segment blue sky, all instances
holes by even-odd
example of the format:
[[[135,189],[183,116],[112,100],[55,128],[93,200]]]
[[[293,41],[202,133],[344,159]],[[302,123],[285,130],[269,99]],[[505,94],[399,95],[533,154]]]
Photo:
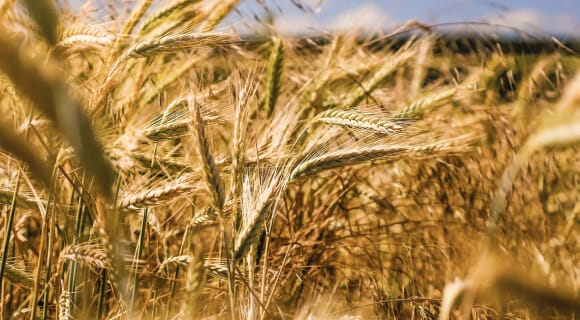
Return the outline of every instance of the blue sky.
[[[289,0],[263,0],[275,16],[275,27],[282,32],[292,34],[357,29],[362,32],[366,31],[389,30],[413,18],[428,24],[471,21],[492,23],[512,26],[534,34],[580,37],[580,0],[538,0],[526,1],[522,0],[500,1],[465,0],[440,0],[436,1],[420,0],[393,0],[389,1],[369,0],[293,0],[305,6],[306,10],[301,10]],[[264,16],[265,10],[256,0],[243,0],[238,7],[239,11],[227,20],[242,30],[253,23],[253,15]]]
[[[493,1],[479,0],[321,0],[241,0],[236,12],[231,15],[221,27],[226,28],[233,27],[243,33],[259,27],[253,16],[264,18],[266,12],[261,2],[265,4],[275,16],[275,28],[280,32],[292,35],[331,32],[339,30],[358,30],[359,32],[388,31],[412,19],[429,24],[457,22],[486,22],[503,25],[508,25],[538,35],[580,38],[580,0],[499,0]],[[67,0],[76,5],[87,1],[77,0]],[[300,10],[294,3],[300,3],[306,10]],[[96,3],[108,2],[104,0],[92,0]],[[495,32],[506,31],[494,29]],[[163,1],[155,0],[158,4]]]

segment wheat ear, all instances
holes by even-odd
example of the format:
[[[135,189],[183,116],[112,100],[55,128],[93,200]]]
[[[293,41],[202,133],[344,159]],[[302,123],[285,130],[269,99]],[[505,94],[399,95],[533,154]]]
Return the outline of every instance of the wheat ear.
[[[204,34],[192,33],[187,33],[185,34],[181,34],[164,36],[143,41],[134,45],[126,51],[121,60],[130,57],[150,57],[162,53],[171,53],[196,48],[211,46],[217,46],[234,42],[232,36],[221,33],[208,33]]]
[[[580,73],[578,73],[572,82],[568,84],[563,95],[556,105],[556,109],[560,112],[554,115],[550,115],[543,119],[543,126],[530,136],[504,171],[497,190],[490,207],[491,213],[487,223],[488,233],[490,240],[494,240],[496,226],[507,205],[508,197],[512,190],[514,181],[518,177],[521,167],[525,165],[533,154],[539,149],[553,147],[568,147],[577,145],[580,141],[580,125],[574,115],[573,109],[580,103]]]
[[[34,279],[33,275],[29,272],[13,265],[7,262],[5,266],[3,276],[14,284],[23,286],[27,288],[32,288],[34,285]]]
[[[65,289],[62,289],[62,290],[59,297],[58,304],[58,319],[61,320],[66,320],[73,319],[71,310],[73,307],[73,303],[71,297],[70,292]]]
[[[164,7],[152,15],[144,21],[140,31],[138,32],[142,35],[146,34],[153,30],[161,24],[165,18],[167,18],[177,12],[188,6],[193,5],[199,2],[201,0],[177,0]]]
[[[353,165],[375,160],[393,160],[403,157],[410,157],[423,156],[436,153],[437,154],[444,152],[453,150],[449,143],[436,143],[428,145],[416,146],[392,145],[383,146],[363,147],[351,150],[340,150],[328,153],[323,155],[308,159],[298,164],[292,172],[291,177],[293,179],[317,173],[321,171],[340,167]]]
[[[280,93],[281,79],[283,71],[284,57],[284,47],[281,39],[275,36],[272,40],[272,46],[267,71],[267,93],[265,103],[268,119],[272,116]]]
[[[256,92],[257,88],[250,75],[245,84],[238,90],[239,94],[237,95],[234,107],[232,148],[231,179],[231,184],[232,214],[236,226],[239,225],[240,210],[240,204],[242,200],[243,188],[243,173],[245,169],[246,162],[245,161],[246,143],[245,143],[248,124],[248,116],[251,102]]]
[[[206,136],[205,132],[204,123],[201,113],[201,109],[194,97],[193,96],[189,98],[189,108],[192,121],[191,130],[194,134],[194,138],[196,143],[197,154],[201,164],[202,173],[209,192],[211,196],[213,205],[220,211],[222,210],[225,200],[225,195],[218,169],[209,147],[209,141]]]
[[[68,50],[73,49],[78,50],[84,48],[93,48],[97,49],[109,46],[114,42],[114,38],[109,36],[80,35],[74,35],[63,39],[56,44],[57,48],[64,50]]]
[[[213,31],[218,24],[229,14],[234,7],[240,0],[224,0],[216,7],[218,8],[213,8],[209,16],[206,20],[201,30],[203,32],[209,32]]]
[[[109,56],[111,61],[118,55],[122,46],[122,42],[121,39],[130,35],[135,27],[141,19],[152,4],[153,0],[142,0],[132,10],[130,15],[127,20],[124,24],[120,32],[120,37],[118,37],[114,44],[111,48]]]
[[[164,186],[157,188],[126,196],[119,204],[119,209],[121,212],[125,212],[164,205],[184,197],[196,191],[198,188],[197,186],[182,182],[172,182]]]
[[[270,215],[271,205],[277,194],[287,186],[286,178],[281,174],[272,176],[264,189],[251,201],[248,198],[244,203],[245,208],[242,225],[237,235],[234,248],[234,261],[240,261],[245,255],[255,243],[264,229],[264,224]],[[246,179],[243,192],[247,197],[251,193],[248,180]],[[254,203],[250,206],[249,202]]]
[[[59,260],[59,264],[61,264],[65,261],[74,261],[83,264],[92,268],[105,269],[111,269],[111,262],[105,250],[101,247],[97,245],[80,244],[66,247],[60,253]]]
[[[402,107],[393,115],[392,120],[410,120],[417,119],[423,116],[423,114],[443,104],[447,103],[453,99],[457,93],[457,88],[447,88],[449,89],[440,90],[427,95],[412,102]]]
[[[353,128],[357,128],[369,130],[387,134],[399,133],[405,128],[398,123],[388,120],[379,118],[374,116],[366,115],[354,111],[338,110],[330,110],[322,113],[317,116],[316,121]]]

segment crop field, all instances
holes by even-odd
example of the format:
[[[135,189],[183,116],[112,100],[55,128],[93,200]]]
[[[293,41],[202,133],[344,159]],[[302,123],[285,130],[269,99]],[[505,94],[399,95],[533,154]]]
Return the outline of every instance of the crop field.
[[[570,319],[580,316],[580,59],[578,48],[554,39],[532,51],[514,50],[491,35],[476,34],[458,50],[461,40],[451,40],[437,28],[412,20],[390,33],[370,35],[344,33],[326,34],[315,39],[282,36],[264,20],[262,30],[251,37],[240,35],[220,23],[234,11],[238,1],[113,1],[102,7],[85,5],[76,11],[50,0],[0,0],[0,319]]]

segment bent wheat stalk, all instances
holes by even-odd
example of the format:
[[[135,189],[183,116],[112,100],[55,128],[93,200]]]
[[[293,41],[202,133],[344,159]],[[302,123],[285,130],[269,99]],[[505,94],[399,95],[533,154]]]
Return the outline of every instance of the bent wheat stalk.
[[[450,143],[438,143],[420,146],[390,145],[382,146],[365,147],[349,150],[340,150],[327,153],[323,155],[311,158],[307,158],[296,166],[290,175],[292,180],[298,178],[335,168],[353,165],[375,160],[394,160],[403,157],[409,157],[424,156],[434,154],[440,154],[455,150]]]
[[[23,95],[29,98],[39,110],[56,123],[60,130],[74,149],[82,164],[95,178],[100,192],[107,197],[111,197],[111,188],[116,174],[111,164],[104,154],[102,146],[95,136],[90,120],[84,112],[81,103],[72,95],[64,82],[64,78],[60,70],[56,66],[56,61],[50,61],[42,65],[28,56],[18,48],[16,44],[0,28],[0,68],[11,80],[17,90]],[[50,171],[40,174],[46,178]]]

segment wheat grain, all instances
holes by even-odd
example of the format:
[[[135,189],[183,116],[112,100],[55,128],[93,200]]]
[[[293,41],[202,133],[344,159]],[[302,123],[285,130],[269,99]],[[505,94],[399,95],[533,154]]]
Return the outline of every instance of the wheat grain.
[[[59,297],[58,310],[58,319],[61,320],[66,320],[73,319],[72,315],[71,310],[73,307],[73,305],[70,294],[68,291],[63,289]]]
[[[202,32],[209,32],[213,31],[222,20],[226,17],[239,1],[240,0],[226,0],[217,2],[217,7],[208,7],[209,12],[209,16],[205,21],[205,23],[202,28],[201,27]]]
[[[323,155],[304,160],[296,166],[291,175],[292,179],[314,174],[324,170],[353,165],[376,160],[392,160],[399,159],[403,157],[413,157],[431,155],[436,154],[436,155],[455,150],[449,143],[434,143],[418,146],[393,145],[366,147],[362,147],[350,150],[340,150],[327,153]]]
[[[270,118],[275,109],[279,94],[280,94],[281,80],[283,72],[284,62],[284,48],[282,40],[275,36],[272,40],[272,45],[267,71],[267,93],[265,103],[268,118]]]
[[[172,183],[169,183],[164,186],[140,192],[141,193],[127,195],[119,202],[119,210],[125,212],[164,205],[180,199],[187,196],[196,191],[198,187],[189,183],[179,182]]]
[[[404,128],[403,126],[395,122],[385,119],[352,111],[340,110],[329,110],[318,115],[316,120],[325,123],[332,124],[354,128],[364,129],[374,131],[381,133],[390,134],[400,133]]]
[[[136,44],[127,50],[122,59],[130,57],[150,57],[162,53],[169,53],[198,48],[228,44],[234,41],[230,35],[219,33],[210,33],[206,34],[182,34],[172,35],[149,39]]]
[[[242,214],[243,221],[235,241],[233,261],[238,261],[244,257],[257,240],[259,236],[265,229],[264,224],[270,215],[270,211],[272,203],[279,192],[284,189],[287,184],[282,172],[271,176],[265,184],[264,189],[260,191],[251,198],[253,193],[249,185],[249,180],[245,178],[243,194],[246,199],[242,202],[243,206]]]
[[[180,266],[184,266],[186,267],[190,264],[193,259],[194,258],[188,255],[182,255],[180,256],[172,256],[166,259],[160,264],[158,268],[158,272],[162,272],[161,271],[166,269],[167,266],[171,264],[175,264]]]
[[[131,12],[130,15],[123,25],[123,26],[120,32],[121,37],[117,38],[115,43],[111,48],[109,56],[111,60],[118,55],[122,46],[122,38],[130,35],[135,27],[141,19],[152,4],[153,0],[141,0]]]
[[[59,263],[61,264],[65,261],[73,261],[84,264],[93,268],[104,269],[111,269],[111,262],[109,259],[109,257],[103,248],[97,245],[80,244],[66,247],[60,252],[59,259]]]
[[[211,196],[212,202],[215,207],[218,211],[222,211],[225,200],[225,195],[220,176],[213,156],[211,153],[208,140],[205,133],[204,122],[202,117],[200,108],[197,103],[194,97],[190,97],[188,103],[192,121],[192,126],[191,130],[194,134],[198,159],[200,160],[201,165],[201,169],[207,189]]]
[[[56,47],[64,49],[74,49],[78,50],[86,47],[91,48],[100,49],[108,46],[112,44],[115,38],[111,37],[102,37],[90,35],[74,35],[63,39],[56,44]]]
[[[10,263],[6,263],[4,271],[4,276],[14,284],[17,285],[23,286],[27,288],[31,288],[34,286],[34,282],[33,275],[29,272],[23,269],[17,267]]]
[[[421,117],[424,113],[429,111],[436,107],[449,102],[457,93],[457,88],[450,88],[443,90],[439,90],[416,100],[400,108],[393,116],[393,120],[403,120],[416,119]]]

